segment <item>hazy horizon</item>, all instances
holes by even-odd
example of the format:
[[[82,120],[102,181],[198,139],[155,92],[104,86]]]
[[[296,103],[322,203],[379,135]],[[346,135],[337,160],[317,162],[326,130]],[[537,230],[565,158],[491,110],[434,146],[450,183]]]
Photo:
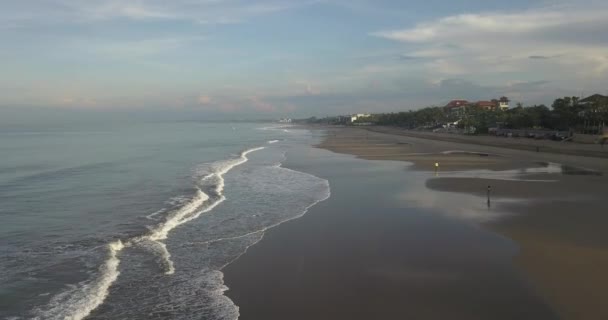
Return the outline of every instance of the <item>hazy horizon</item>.
[[[469,0],[444,2],[435,0],[414,3],[392,0],[320,0],[298,1],[268,0],[246,1],[111,1],[44,0],[40,1],[4,1],[0,14],[0,56],[3,66],[0,78],[0,110],[6,123],[22,119],[56,117],[74,113],[84,115],[110,114],[179,119],[216,120],[298,118],[366,112],[391,112],[443,104],[452,99],[486,100],[506,95],[513,101],[526,104],[550,104],[555,97],[605,93],[608,89],[608,3],[592,0],[536,0],[496,1]]]

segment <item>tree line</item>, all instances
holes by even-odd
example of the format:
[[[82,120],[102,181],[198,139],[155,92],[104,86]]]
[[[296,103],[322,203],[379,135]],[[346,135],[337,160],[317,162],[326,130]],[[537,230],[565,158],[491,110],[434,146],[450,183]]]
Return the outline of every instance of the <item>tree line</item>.
[[[472,107],[468,107],[462,112],[457,113],[445,107],[430,107],[402,112],[373,114],[370,118],[359,120],[379,125],[401,126],[411,129],[440,127],[449,123],[456,123],[459,128],[474,127],[478,133],[487,132],[489,128],[498,127],[512,129],[540,129],[572,131],[586,133],[599,133],[603,126],[608,125],[608,97],[599,96],[595,101],[582,103],[578,97],[566,97],[555,99],[550,108],[545,105],[522,106],[519,102],[516,107],[505,110],[491,110]]]

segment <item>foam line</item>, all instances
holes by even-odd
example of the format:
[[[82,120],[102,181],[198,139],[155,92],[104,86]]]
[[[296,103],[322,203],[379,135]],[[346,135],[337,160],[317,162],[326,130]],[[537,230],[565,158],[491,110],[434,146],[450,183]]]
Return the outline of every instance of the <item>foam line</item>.
[[[162,208],[164,209],[161,209],[150,214],[146,216],[147,219],[156,221],[159,219],[153,218],[156,216],[165,211],[166,209]]]
[[[120,273],[118,269],[120,261],[118,257],[119,252],[125,247],[119,239],[107,245],[108,257],[106,261],[100,266],[99,271],[100,276],[93,282],[83,284],[79,287],[75,287],[54,297],[50,303],[50,309],[38,312],[40,314],[33,319],[70,320],[79,320],[84,318],[100,305],[101,305],[109,293],[109,289],[112,284],[118,277]]]

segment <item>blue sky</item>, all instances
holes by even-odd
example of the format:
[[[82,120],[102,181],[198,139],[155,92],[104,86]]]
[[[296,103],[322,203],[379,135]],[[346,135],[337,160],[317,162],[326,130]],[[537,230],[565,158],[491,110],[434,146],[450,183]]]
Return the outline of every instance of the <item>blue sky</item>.
[[[162,1],[0,0],[0,108],[28,110],[43,108],[47,110],[102,110],[157,111],[231,117],[318,116],[359,112],[397,111],[442,104],[453,98],[488,99],[504,95],[525,104],[549,103],[558,96],[608,92],[608,3],[593,0],[439,1],[306,0],[298,1],[270,0],[184,0]]]

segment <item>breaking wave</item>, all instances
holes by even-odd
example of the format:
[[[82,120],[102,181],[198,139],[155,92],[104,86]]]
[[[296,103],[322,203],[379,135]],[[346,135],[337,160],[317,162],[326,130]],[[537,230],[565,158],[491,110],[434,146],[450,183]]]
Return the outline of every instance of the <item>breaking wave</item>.
[[[85,318],[94,310],[102,304],[108,295],[110,287],[118,278],[120,274],[118,267],[120,263],[119,254],[126,247],[141,245],[157,254],[160,258],[160,262],[165,274],[170,275],[175,273],[174,263],[171,259],[171,255],[163,241],[167,239],[169,233],[177,227],[198,218],[202,214],[209,212],[226,200],[223,193],[225,185],[224,175],[235,167],[248,162],[247,154],[264,149],[264,146],[243,151],[237,158],[216,162],[211,165],[211,172],[207,172],[199,181],[201,185],[196,187],[195,195],[181,206],[167,215],[163,222],[149,228],[149,232],[143,235],[128,239],[124,241],[118,240],[112,242],[107,245],[107,257],[105,261],[99,268],[94,278],[71,286],[66,290],[51,298],[50,303],[43,307],[34,309],[34,319],[60,319],[79,320]],[[165,210],[160,210],[147,216],[148,219],[154,220]],[[210,194],[203,192],[201,188],[212,183]]]
[[[119,239],[107,245],[108,256],[106,261],[99,269],[99,276],[95,281],[84,283],[79,286],[73,286],[52,298],[46,310],[38,310],[39,315],[34,319],[64,319],[75,320],[84,318],[100,305],[101,305],[107,296],[111,285],[118,277],[120,273],[118,269],[120,261],[118,257],[119,252],[125,247]]]

